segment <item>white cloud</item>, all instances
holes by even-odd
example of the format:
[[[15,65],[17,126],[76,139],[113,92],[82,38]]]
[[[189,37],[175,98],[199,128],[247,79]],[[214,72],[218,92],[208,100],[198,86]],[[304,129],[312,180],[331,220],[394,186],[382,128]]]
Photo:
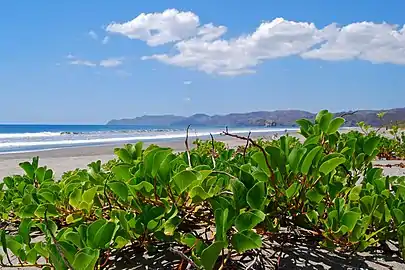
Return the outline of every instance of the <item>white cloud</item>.
[[[192,81],[184,81],[183,84],[186,85],[191,85],[192,83]]]
[[[123,61],[122,62],[122,58],[108,58],[110,59],[101,60],[99,64],[100,66],[108,68],[115,67],[122,65]]]
[[[405,64],[405,25],[401,28],[395,25],[391,25],[386,23],[360,22],[350,24],[335,30],[335,34],[330,37],[327,41],[318,48],[309,51],[302,54],[302,58],[312,58],[332,61],[358,59],[369,61],[373,63],[380,63]]]
[[[191,98],[189,97],[185,97],[184,100],[186,102],[190,102],[191,100]]]
[[[199,70],[211,74],[231,76],[254,73],[259,64],[273,59],[294,56],[302,57],[304,59],[317,59],[333,61],[358,59],[376,63],[405,64],[405,26],[390,25],[386,23],[358,22],[342,26],[332,23],[322,28],[310,22],[298,22],[277,18],[271,21],[261,23],[257,29],[251,33],[227,39],[222,38],[228,29],[224,26],[216,26],[211,23],[200,25],[200,18],[192,12],[181,12],[174,9],[170,9],[160,13],[141,14],[131,21],[122,24],[114,23],[107,26],[107,31],[121,34],[133,39],[144,40],[149,46],[156,46],[175,41],[174,48],[168,53],[158,54],[141,57],[142,61],[151,59],[171,65]]]
[[[97,66],[97,64],[93,62],[86,60],[74,59],[76,60],[71,60],[69,63],[69,64],[74,65],[80,65],[84,66],[93,67]]]
[[[137,39],[145,41],[151,46],[155,46],[184,39],[193,36],[197,33],[197,28],[199,25],[199,20],[198,16],[191,12],[182,12],[175,9],[169,9],[161,13],[150,13],[146,14],[144,12],[132,20],[124,23],[111,23],[105,28],[108,32],[121,34],[133,39]]]
[[[69,54],[66,58],[70,59],[68,63],[72,65],[80,65],[84,66],[93,67],[99,66],[107,68],[111,68],[119,66],[123,64],[123,58],[110,58],[102,60],[98,62],[82,59],[80,59],[75,56],[71,54]]]
[[[98,39],[98,35],[92,30],[88,32],[88,34],[92,39],[97,40]]]
[[[103,43],[104,45],[108,43],[110,39],[109,36],[105,36],[102,41],[102,45]]]

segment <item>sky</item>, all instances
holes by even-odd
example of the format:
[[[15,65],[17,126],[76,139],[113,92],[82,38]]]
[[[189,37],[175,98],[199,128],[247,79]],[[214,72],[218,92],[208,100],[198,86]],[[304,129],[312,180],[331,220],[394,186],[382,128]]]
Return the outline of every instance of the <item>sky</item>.
[[[252,0],[248,1],[210,0],[135,1],[131,0],[107,1],[86,0],[54,1],[43,0],[29,1],[14,0],[0,2],[0,123],[102,124],[111,119],[131,118],[143,115],[172,114],[189,116],[196,113],[219,114],[265,110],[297,109],[315,112],[322,109],[337,111],[356,109],[385,109],[405,106],[405,1],[349,0],[330,1],[318,0],[305,1],[289,0]]]

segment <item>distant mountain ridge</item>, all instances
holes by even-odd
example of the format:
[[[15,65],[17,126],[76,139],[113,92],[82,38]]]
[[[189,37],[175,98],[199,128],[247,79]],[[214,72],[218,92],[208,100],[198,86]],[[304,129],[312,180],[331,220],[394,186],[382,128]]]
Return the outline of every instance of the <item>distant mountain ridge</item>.
[[[189,117],[170,115],[147,115],[130,119],[111,120],[106,125],[123,125],[146,126],[173,127],[183,127],[188,125],[199,126],[231,126],[235,127],[240,126],[296,126],[296,120],[303,118],[314,119],[317,114],[300,110],[276,110],[274,111],[260,111],[245,113],[234,113],[223,115],[217,115],[195,114]],[[341,112],[334,113],[336,117],[343,115],[346,120],[345,126],[355,126],[358,122],[362,121],[373,126],[378,126],[382,124],[381,120],[378,118],[377,113],[382,112],[386,113],[383,119],[385,125],[386,124],[405,121],[405,108],[397,108],[386,110],[365,110]]]

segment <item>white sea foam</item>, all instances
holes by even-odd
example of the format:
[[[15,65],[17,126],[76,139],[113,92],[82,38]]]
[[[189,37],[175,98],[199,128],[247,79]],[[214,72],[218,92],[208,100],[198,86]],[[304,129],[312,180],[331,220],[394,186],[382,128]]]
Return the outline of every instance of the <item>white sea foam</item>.
[[[124,142],[154,140],[168,140],[173,139],[184,138],[185,134],[184,132],[179,133],[175,133],[167,134],[159,134],[136,136],[131,136],[108,138],[91,138],[81,137],[84,139],[71,139],[71,138],[63,140],[29,141],[16,141],[0,142],[0,150],[10,149],[14,149],[32,147],[47,148],[49,147],[66,146],[95,145],[104,144],[120,143]],[[270,132],[274,133],[278,132],[282,132],[286,130],[291,131],[295,131],[298,129],[276,129],[255,129],[251,130],[252,133],[266,133]],[[217,135],[221,134],[221,131],[214,131],[212,132],[206,131],[202,132],[190,132],[190,137],[200,137],[209,136],[210,132],[213,135]],[[234,134],[248,133],[250,130],[244,129],[238,130],[231,130],[230,132]]]
[[[0,139],[12,139],[35,138],[50,137],[54,137],[61,136],[61,132],[39,132],[37,133],[0,133]]]

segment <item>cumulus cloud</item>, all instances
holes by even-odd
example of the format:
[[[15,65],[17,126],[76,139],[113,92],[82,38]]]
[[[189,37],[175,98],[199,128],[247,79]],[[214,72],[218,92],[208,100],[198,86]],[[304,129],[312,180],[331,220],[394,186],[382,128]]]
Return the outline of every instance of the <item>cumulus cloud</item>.
[[[197,33],[197,28],[199,24],[199,20],[198,16],[191,12],[181,12],[175,9],[169,9],[161,13],[151,13],[147,14],[143,13],[132,20],[124,23],[118,23],[114,22],[108,25],[106,29],[108,32],[121,34],[129,38],[142,40],[147,42],[151,46],[155,46],[184,39],[192,36]]]
[[[98,35],[92,30],[88,32],[88,34],[92,39],[97,40],[98,39]]]
[[[302,54],[302,58],[312,58],[332,61],[357,59],[369,61],[373,63],[380,63],[405,64],[405,25],[401,28],[395,25],[384,23],[379,24],[370,22],[362,22],[358,23],[353,23],[336,29],[334,34],[323,44],[318,48],[309,51]]]
[[[108,68],[120,66],[123,63],[122,58],[108,58],[110,59],[101,60],[99,64],[100,66]]]
[[[192,83],[192,81],[184,81],[183,84],[186,85],[191,85]]]
[[[319,28],[312,22],[299,22],[278,18],[271,21],[262,22],[253,32],[227,39],[223,38],[227,31],[226,26],[217,26],[211,23],[201,25],[199,17],[191,12],[181,12],[174,9],[170,9],[160,13],[141,14],[131,21],[124,23],[112,23],[107,27],[107,31],[124,35],[129,38],[142,40],[152,47],[169,43],[174,43],[173,48],[167,53],[143,56],[142,60],[155,60],[170,65],[199,70],[211,74],[231,76],[254,73],[257,66],[266,61],[283,57],[296,56],[305,59],[319,59],[329,61],[336,61],[357,59],[377,63],[405,64],[405,26],[392,25],[387,23],[361,22],[340,26],[334,23]]]

